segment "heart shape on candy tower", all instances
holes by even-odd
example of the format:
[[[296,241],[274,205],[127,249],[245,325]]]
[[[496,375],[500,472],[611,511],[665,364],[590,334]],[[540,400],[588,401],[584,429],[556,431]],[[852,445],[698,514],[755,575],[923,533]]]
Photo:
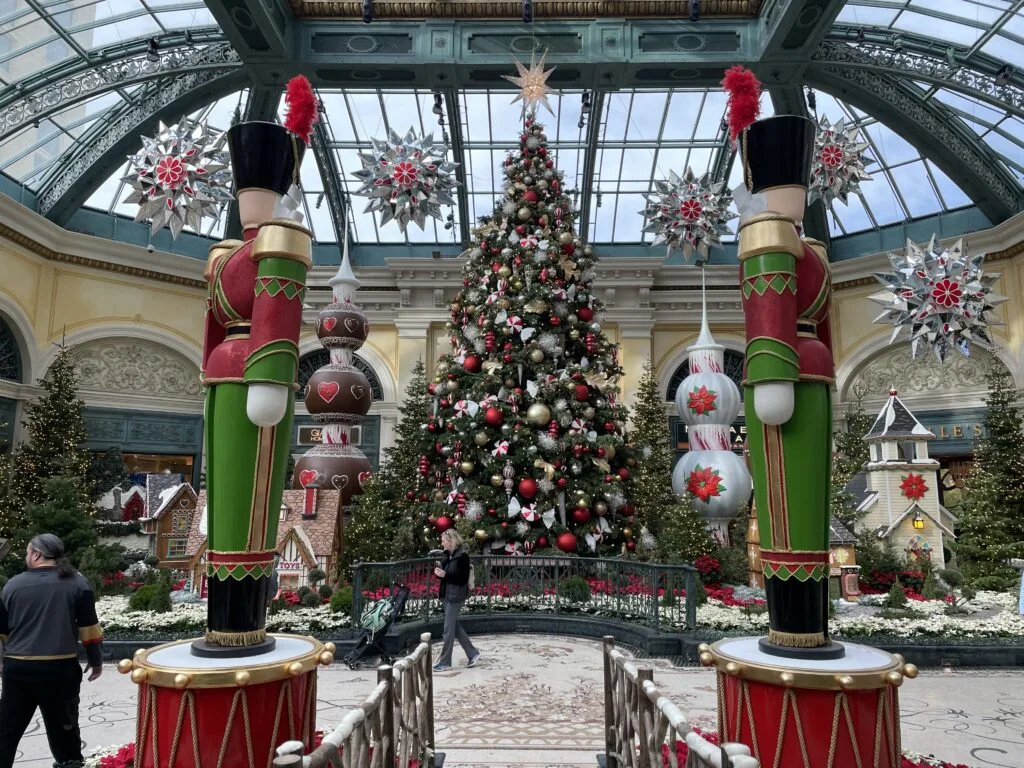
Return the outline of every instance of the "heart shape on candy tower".
[[[302,470],[299,475],[299,483],[303,488],[307,488],[318,481],[319,475],[318,470],[308,469],[306,470]]]
[[[358,481],[361,488],[364,484],[370,477],[372,473],[368,471],[358,473]]]
[[[366,388],[360,385],[352,385],[350,389],[351,393],[356,400],[361,399],[365,396],[366,392]]]
[[[332,484],[336,490],[342,490],[348,485],[349,481],[349,475],[333,475],[332,478]]]
[[[337,323],[337,318],[332,316],[324,317],[322,324],[325,331],[330,332],[334,329]]]
[[[336,382],[322,382],[318,384],[317,391],[319,395],[325,402],[330,403],[338,394],[341,386]]]
[[[358,321],[357,321],[352,318],[346,318],[344,323],[347,330],[351,333],[355,333],[359,325]]]

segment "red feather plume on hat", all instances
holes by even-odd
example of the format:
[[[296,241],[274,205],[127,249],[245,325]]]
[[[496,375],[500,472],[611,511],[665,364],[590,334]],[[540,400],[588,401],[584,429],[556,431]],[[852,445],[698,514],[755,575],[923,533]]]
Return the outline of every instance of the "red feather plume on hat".
[[[313,124],[317,117],[317,100],[309,81],[305,76],[299,75],[294,77],[288,82],[285,98],[287,109],[285,121],[285,128],[300,137],[304,142],[309,143]]]
[[[735,65],[726,71],[721,84],[724,90],[729,94],[727,108],[727,117],[731,141],[735,142],[739,134],[758,118],[760,111],[760,105],[761,85],[754,73],[740,65]]]

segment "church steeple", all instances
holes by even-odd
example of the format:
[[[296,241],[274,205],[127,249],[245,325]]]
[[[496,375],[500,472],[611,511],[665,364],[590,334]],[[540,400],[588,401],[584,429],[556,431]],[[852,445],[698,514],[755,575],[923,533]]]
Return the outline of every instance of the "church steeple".
[[[868,433],[864,436],[864,440],[872,444],[871,451],[871,462],[888,461],[929,462],[927,443],[936,436],[921,424],[906,405],[898,396],[897,390],[890,389],[889,397]],[[912,446],[901,457],[900,444]]]

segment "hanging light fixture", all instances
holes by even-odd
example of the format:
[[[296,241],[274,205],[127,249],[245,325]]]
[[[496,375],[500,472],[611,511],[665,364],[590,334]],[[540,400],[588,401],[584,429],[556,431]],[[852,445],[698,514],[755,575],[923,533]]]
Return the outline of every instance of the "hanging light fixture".
[[[432,109],[432,113],[438,116],[442,116],[444,111],[443,104],[443,97],[441,93],[435,91],[434,96],[434,101]]]
[[[919,510],[915,515],[912,521],[913,528],[917,530],[922,530],[924,527],[924,519]]]
[[[156,38],[150,38],[147,45],[146,59],[150,62],[154,63],[158,62],[160,58],[158,44]]]

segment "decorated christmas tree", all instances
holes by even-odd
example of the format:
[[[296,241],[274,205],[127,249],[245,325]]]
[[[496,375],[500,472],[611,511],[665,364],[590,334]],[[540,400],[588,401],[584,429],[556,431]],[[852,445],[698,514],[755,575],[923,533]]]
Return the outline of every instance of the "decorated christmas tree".
[[[0,500],[0,537],[7,536],[21,527],[26,508],[31,505],[45,502],[44,479],[55,477],[73,478],[76,492],[84,503],[91,503],[91,488],[88,482],[90,455],[81,445],[87,440],[83,417],[83,404],[77,393],[77,376],[69,356],[70,349],[62,347],[45,378],[38,383],[43,392],[38,399],[27,406],[25,416],[26,440],[15,449],[8,462],[9,474],[5,490]]]
[[[627,460],[633,463],[633,487],[631,498],[638,512],[638,520],[655,538],[659,535],[662,523],[678,504],[678,499],[671,486],[672,456],[669,440],[667,412],[654,373],[650,360],[645,363],[632,410],[632,427],[629,433],[629,441],[636,455]]]
[[[859,398],[856,405],[849,408],[845,420],[845,429],[834,431],[834,456],[830,500],[831,514],[852,530],[862,515],[856,512],[857,503],[853,493],[846,488],[850,480],[862,470],[870,455],[870,445],[863,440],[873,424],[873,418],[865,411]]]
[[[475,231],[463,275],[463,288],[451,305],[450,339],[453,351],[443,356],[429,390],[434,399],[425,428],[418,468],[422,479],[416,498],[426,505],[425,525],[432,540],[462,517],[485,548],[513,554],[528,553],[553,545],[570,554],[613,554],[635,549],[632,513],[626,490],[630,476],[621,434],[626,410],[615,401],[620,370],[615,349],[602,332],[598,319],[601,306],[591,293],[596,256],[574,230],[575,212],[533,109],[545,100],[544,73],[530,69],[532,86],[523,85],[521,97],[527,105],[518,148],[505,159],[505,198]]]
[[[1011,587],[1017,581],[1014,569],[1008,564],[1009,558],[1024,558],[1024,441],[1020,410],[1014,405],[1018,394],[1006,369],[999,368],[988,373],[989,393],[987,399],[986,436],[975,445],[975,469],[968,479],[966,500],[957,527],[959,536],[955,546],[958,561],[967,583],[976,589],[1002,589]]]

